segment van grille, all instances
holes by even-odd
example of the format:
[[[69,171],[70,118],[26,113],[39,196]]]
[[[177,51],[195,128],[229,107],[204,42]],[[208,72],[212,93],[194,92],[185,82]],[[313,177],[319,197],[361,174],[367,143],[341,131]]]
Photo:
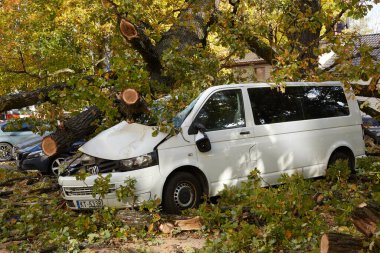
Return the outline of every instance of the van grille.
[[[91,196],[93,187],[91,186],[87,187],[63,187],[63,190],[66,196]],[[108,194],[116,191],[115,185],[113,184],[111,184],[108,191]]]

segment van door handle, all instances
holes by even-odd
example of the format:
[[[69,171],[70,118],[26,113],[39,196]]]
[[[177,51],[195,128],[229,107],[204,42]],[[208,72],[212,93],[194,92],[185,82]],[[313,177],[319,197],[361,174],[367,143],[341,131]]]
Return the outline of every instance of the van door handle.
[[[244,131],[240,132],[240,135],[246,135],[250,134],[250,131]]]

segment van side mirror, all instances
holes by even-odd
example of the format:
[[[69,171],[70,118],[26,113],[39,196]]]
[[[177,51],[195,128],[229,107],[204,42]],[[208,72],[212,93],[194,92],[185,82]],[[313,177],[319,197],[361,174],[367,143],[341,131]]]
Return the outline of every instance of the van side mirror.
[[[204,133],[206,132],[206,127],[201,123],[195,123],[194,125],[195,129],[199,132]]]
[[[199,151],[202,152],[207,152],[211,150],[211,143],[206,133],[205,132],[206,129],[203,124],[197,123],[196,122],[195,127],[198,131],[198,132],[195,137],[195,142]]]

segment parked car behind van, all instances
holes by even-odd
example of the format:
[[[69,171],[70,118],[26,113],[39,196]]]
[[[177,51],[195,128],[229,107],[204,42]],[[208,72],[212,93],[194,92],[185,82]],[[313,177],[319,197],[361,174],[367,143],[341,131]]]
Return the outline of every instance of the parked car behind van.
[[[13,146],[25,141],[31,139],[35,138],[39,136],[31,131],[31,126],[25,123],[24,123],[17,129],[16,129],[9,127],[9,123],[5,122],[6,123],[0,123],[0,161],[8,161],[12,159],[12,154]]]
[[[38,142],[15,151],[15,157],[17,168],[21,170],[37,170],[43,173],[54,174],[52,175],[58,176],[61,163],[67,158],[75,154],[79,147],[84,144],[84,141],[78,141],[73,143],[68,151],[63,153],[59,153],[53,156],[48,156],[43,153],[41,146],[42,138],[39,142]]]
[[[374,119],[370,116],[368,115],[364,115],[366,116],[362,116],[364,134],[368,136],[373,139],[376,144],[380,144],[380,124]]]
[[[104,131],[81,147],[82,157],[72,162],[69,167],[80,167],[94,174],[81,181],[70,175],[60,177],[59,182],[63,190],[63,196],[70,208],[77,209],[97,208],[104,205],[116,207],[126,207],[132,202],[117,200],[115,192],[129,177],[137,179],[136,192],[137,202],[158,197],[162,200],[162,206],[168,213],[177,213],[184,209],[195,207],[200,203],[203,195],[214,196],[226,186],[237,185],[246,179],[252,169],[259,168],[264,184],[276,184],[281,174],[302,173],[306,179],[325,175],[327,167],[339,159],[346,159],[351,169],[355,169],[355,158],[365,155],[359,108],[351,90],[346,91],[338,82],[313,83],[308,81],[301,83],[287,83],[285,94],[266,83],[223,85],[207,89],[184,110],[177,115],[173,122],[181,132],[174,137],[160,132],[157,137],[152,137],[153,127],[132,123],[122,122],[115,126]],[[102,199],[92,197],[92,187],[98,173],[111,173],[109,193]]]

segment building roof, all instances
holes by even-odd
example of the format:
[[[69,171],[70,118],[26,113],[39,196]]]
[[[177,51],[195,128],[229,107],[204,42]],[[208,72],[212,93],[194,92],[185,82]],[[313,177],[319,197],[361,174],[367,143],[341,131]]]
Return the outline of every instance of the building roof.
[[[361,57],[358,48],[365,45],[372,47],[373,49],[371,53],[372,58],[377,62],[380,62],[380,33],[376,33],[378,34],[371,34],[358,36],[357,40],[355,42],[354,40],[355,48],[352,54],[353,58],[353,65],[357,67],[360,63]],[[332,52],[326,53],[324,54],[319,57],[319,65],[321,69],[323,69],[328,68],[334,64],[337,57],[335,53],[331,51]]]
[[[373,49],[371,53],[372,58],[376,61],[380,61],[380,33],[376,33],[378,34],[374,34],[362,35],[358,37],[357,41],[355,41],[355,48],[353,52],[353,57],[354,55],[353,61],[353,65],[357,66],[358,64],[359,66],[361,58],[357,49],[362,46],[366,45],[372,47]]]

